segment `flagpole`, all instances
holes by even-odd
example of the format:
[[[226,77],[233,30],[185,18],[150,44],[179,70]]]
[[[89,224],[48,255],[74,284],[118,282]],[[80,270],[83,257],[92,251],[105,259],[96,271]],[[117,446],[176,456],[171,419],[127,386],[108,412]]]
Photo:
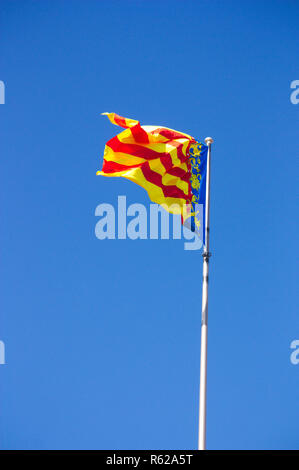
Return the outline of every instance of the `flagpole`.
[[[209,259],[211,255],[209,248],[210,198],[210,175],[211,153],[211,145],[214,140],[210,137],[206,137],[205,142],[208,147],[207,162],[206,185],[205,223],[205,243],[202,256],[203,256],[203,273],[202,296],[202,307],[201,330],[201,342],[200,365],[200,377],[199,420],[198,450],[206,450],[206,398],[207,376],[207,344],[208,322],[208,287],[209,265]]]

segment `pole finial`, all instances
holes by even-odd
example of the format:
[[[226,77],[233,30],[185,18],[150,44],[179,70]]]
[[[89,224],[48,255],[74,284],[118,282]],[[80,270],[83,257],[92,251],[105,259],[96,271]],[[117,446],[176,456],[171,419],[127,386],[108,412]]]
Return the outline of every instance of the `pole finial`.
[[[206,137],[205,139],[205,143],[208,145],[213,143],[214,142],[213,138],[209,137]]]

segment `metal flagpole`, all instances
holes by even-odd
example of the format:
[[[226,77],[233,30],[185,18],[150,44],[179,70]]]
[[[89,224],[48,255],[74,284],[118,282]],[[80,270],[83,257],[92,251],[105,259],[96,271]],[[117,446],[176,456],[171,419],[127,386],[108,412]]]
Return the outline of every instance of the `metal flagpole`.
[[[200,375],[199,420],[198,450],[206,450],[206,394],[207,372],[207,343],[208,321],[208,286],[209,264],[209,259],[211,255],[209,251],[209,220],[210,198],[210,176],[211,154],[211,145],[213,141],[212,137],[208,137],[204,140],[208,147],[207,162],[206,185],[205,223],[205,243],[202,256],[203,256],[203,273],[202,296],[202,308],[201,331]]]

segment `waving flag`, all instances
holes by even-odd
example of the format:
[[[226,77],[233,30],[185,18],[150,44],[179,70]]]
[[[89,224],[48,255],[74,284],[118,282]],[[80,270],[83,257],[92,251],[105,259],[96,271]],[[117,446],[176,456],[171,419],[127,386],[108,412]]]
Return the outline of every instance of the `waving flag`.
[[[125,130],[107,142],[105,147],[102,171],[98,171],[97,174],[112,177],[121,176],[133,181],[144,188],[153,202],[160,204],[169,212],[181,214],[183,223],[189,221],[190,229],[198,231],[202,218],[196,208],[196,204],[204,204],[205,192],[205,181],[207,148],[205,144],[197,142],[194,138],[187,134],[163,127],[155,126],[141,126],[139,121],[121,117],[114,113],[102,113],[107,115],[113,124],[123,127]]]
[[[123,127],[125,130],[107,142],[105,146],[103,168],[97,174],[107,176],[121,176],[133,181],[146,189],[151,200],[161,205],[170,212],[181,214],[183,224],[199,235],[204,244],[203,253],[203,272],[201,334],[200,372],[199,429],[198,449],[202,450],[206,448],[206,393],[208,301],[209,260],[211,255],[209,251],[209,212],[211,145],[214,141],[210,136],[205,139],[206,145],[198,141],[189,135],[168,128],[155,126],[141,126],[139,121],[121,117],[114,113],[102,113],[107,115],[112,123]]]

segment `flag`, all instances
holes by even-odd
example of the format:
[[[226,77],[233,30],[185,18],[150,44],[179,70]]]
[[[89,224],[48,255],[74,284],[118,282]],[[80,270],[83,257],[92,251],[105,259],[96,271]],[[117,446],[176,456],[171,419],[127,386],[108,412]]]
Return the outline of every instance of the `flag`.
[[[152,201],[163,206],[168,212],[181,215],[183,223],[193,231],[199,232],[199,227],[203,228],[203,215],[198,212],[197,205],[205,203],[205,178],[208,147],[187,134],[164,127],[154,126],[141,126],[139,121],[122,117],[114,113],[105,113],[112,123],[126,129],[106,143],[102,170],[96,174],[111,177],[124,177],[136,183],[144,188]]]

